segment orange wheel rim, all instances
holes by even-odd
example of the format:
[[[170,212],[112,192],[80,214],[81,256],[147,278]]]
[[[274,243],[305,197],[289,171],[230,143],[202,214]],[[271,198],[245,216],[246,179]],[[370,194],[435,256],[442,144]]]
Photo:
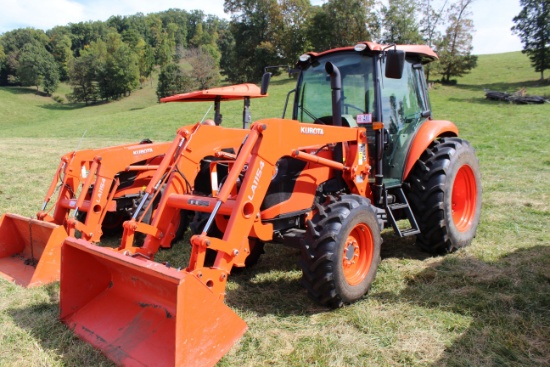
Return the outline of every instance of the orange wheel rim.
[[[363,281],[369,272],[372,262],[374,250],[374,246],[373,237],[369,227],[362,222],[354,227],[347,237],[343,251],[343,270],[346,281],[353,286],[357,285]]]
[[[473,222],[476,213],[477,191],[476,181],[474,173],[470,166],[464,165],[458,170],[452,189],[452,216],[454,224],[459,231],[464,232],[470,228]]]

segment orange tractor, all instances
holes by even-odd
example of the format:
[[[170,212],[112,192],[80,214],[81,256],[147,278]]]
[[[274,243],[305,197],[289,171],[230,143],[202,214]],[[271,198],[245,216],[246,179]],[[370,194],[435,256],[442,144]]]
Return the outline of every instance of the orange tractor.
[[[478,162],[471,145],[457,137],[458,129],[452,122],[433,120],[422,65],[438,58],[428,46],[385,46],[363,41],[355,46],[302,55],[297,65],[300,72],[294,94],[293,119],[272,118],[253,122],[236,154],[220,153],[217,161],[196,156],[196,149],[206,143],[219,153],[225,137],[236,132],[221,127],[196,125],[181,129],[173,149],[177,157],[164,181],[158,171],[149,185],[148,192],[156,182],[164,187],[151,223],[134,219],[125,223],[122,243],[118,251],[97,247],[82,239],[68,238],[63,245],[60,296],[60,317],[78,336],[101,350],[119,365],[174,366],[213,366],[246,331],[247,325],[223,303],[228,278],[233,267],[242,267],[259,254],[264,242],[278,242],[301,248],[302,283],[311,297],[320,304],[334,308],[357,301],[367,293],[375,277],[380,258],[381,230],[391,226],[399,236],[416,236],[418,245],[430,252],[450,252],[469,244],[475,236],[481,208],[481,189]],[[177,213],[182,210],[196,213],[190,260],[185,269],[177,269],[153,261],[158,249],[170,241]],[[196,163],[209,167],[209,179],[199,190],[186,178],[192,162]],[[133,241],[137,233],[146,234],[143,244]],[[144,198],[143,206],[152,200]]]
[[[97,149],[74,151],[63,156],[46,195],[41,209],[34,218],[8,213],[0,216],[0,277],[26,287],[33,287],[59,280],[61,245],[68,236],[78,237],[93,243],[99,242],[103,233],[115,234],[121,230],[123,222],[139,215],[149,221],[156,202],[145,212],[139,206],[146,187],[155,173],[162,175],[164,171],[158,167],[161,162],[168,162],[175,157],[165,156],[172,143],[155,143],[145,140],[139,143]],[[250,84],[242,84],[221,88],[216,88],[165,98],[164,102],[214,101],[215,105],[215,124],[221,124],[220,102],[230,100],[244,100],[243,125],[250,122],[250,98],[264,97],[257,86]],[[176,225],[171,239],[180,239],[187,226],[187,212],[177,213],[175,220]],[[238,147],[246,134],[240,131],[226,148]],[[202,149],[197,154],[209,155],[210,151]],[[47,208],[57,191],[57,196],[51,208]],[[196,172],[192,172],[188,178],[193,179]],[[165,243],[163,247],[170,247],[171,243]]]

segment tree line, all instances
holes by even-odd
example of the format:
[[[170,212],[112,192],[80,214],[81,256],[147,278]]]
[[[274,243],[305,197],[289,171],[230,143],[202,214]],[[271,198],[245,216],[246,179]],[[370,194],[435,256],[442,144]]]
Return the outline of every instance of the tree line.
[[[429,44],[439,53],[440,61],[429,69],[430,76],[447,83],[475,67],[477,58],[471,54],[473,27],[469,7],[474,0],[442,0],[438,2],[427,0],[390,0],[381,7],[376,0],[329,0],[322,5],[312,6],[309,0],[224,0],[224,10],[231,19],[222,19],[198,10],[189,11],[174,9],[145,15],[141,13],[128,16],[113,16],[106,21],[90,21],[58,26],[46,31],[29,28],[13,30],[0,35],[0,85],[36,86],[49,95],[55,91],[59,82],[67,82],[72,86],[71,101],[90,103],[124,97],[148,81],[155,70],[159,72],[157,93],[159,97],[196,89],[209,88],[218,84],[223,75],[231,83],[258,82],[267,65],[293,65],[300,54],[313,50],[320,51],[336,47],[352,45],[358,41],[372,40],[384,43],[409,44]]]

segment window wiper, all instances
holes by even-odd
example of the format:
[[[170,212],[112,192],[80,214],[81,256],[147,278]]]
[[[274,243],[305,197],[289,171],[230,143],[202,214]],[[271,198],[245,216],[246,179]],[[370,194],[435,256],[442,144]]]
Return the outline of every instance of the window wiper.
[[[310,118],[314,120],[314,123],[319,122],[317,123],[324,124],[324,122],[318,118],[309,111],[302,105],[300,107]]]

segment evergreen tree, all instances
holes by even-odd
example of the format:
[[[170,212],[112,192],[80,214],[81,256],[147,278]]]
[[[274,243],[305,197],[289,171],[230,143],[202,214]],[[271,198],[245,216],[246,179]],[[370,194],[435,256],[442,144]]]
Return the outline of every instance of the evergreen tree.
[[[544,70],[550,69],[550,0],[519,0],[522,7],[521,11],[513,20],[516,25],[512,27],[512,31],[516,34],[520,36],[523,46],[522,52],[528,55],[536,72],[541,72],[541,80],[544,80]]]

